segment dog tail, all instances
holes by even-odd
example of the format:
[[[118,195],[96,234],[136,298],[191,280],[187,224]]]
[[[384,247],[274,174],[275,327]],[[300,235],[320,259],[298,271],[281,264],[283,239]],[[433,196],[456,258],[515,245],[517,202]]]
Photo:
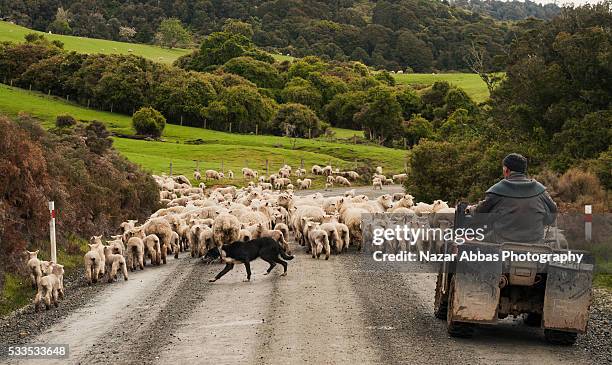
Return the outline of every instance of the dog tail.
[[[287,260],[291,260],[295,257],[294,256],[286,254],[281,248],[280,252],[280,256],[284,259]]]

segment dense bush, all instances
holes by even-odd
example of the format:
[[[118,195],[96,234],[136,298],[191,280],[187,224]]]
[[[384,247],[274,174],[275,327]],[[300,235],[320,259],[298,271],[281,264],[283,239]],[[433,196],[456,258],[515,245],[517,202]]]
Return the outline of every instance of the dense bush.
[[[56,127],[60,128],[69,127],[75,126],[77,122],[74,117],[68,114],[57,115],[55,123]]]
[[[158,111],[150,107],[144,107],[140,109],[133,115],[132,120],[133,127],[138,134],[147,136],[160,137],[164,130],[166,121],[163,115]]]
[[[327,124],[322,122],[312,110],[302,104],[290,103],[281,106],[272,120],[271,123],[272,132],[277,135],[306,138],[315,138],[324,133],[328,126]]]
[[[102,124],[88,125],[77,125],[74,130],[57,130],[57,134],[46,132],[39,127],[39,123],[23,115],[18,123],[0,117],[0,218],[0,249],[3,253],[0,257],[0,269],[15,272],[23,268],[18,262],[24,249],[28,247],[39,247],[48,237],[48,223],[49,215],[47,202],[52,199],[56,205],[58,244],[61,250],[70,244],[67,239],[70,234],[86,238],[93,234],[114,233],[120,223],[127,219],[143,219],[149,216],[159,203],[158,189],[153,179],[110,148],[112,142]]]

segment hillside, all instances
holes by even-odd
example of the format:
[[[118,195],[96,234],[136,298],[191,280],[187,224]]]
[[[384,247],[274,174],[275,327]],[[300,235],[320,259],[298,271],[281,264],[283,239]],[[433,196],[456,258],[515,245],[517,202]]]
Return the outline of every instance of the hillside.
[[[235,173],[247,164],[261,171],[265,170],[265,160],[269,160],[270,169],[278,169],[284,162],[298,167],[303,159],[306,166],[329,163],[344,168],[352,168],[366,164],[370,165],[381,164],[390,172],[402,171],[405,151],[381,147],[327,142],[319,140],[295,139],[280,137],[233,134],[168,124],[163,135],[164,142],[154,142],[123,138],[114,138],[114,146],[130,160],[157,174],[169,172],[169,165],[172,160],[174,173],[191,175],[196,165],[195,161],[199,160],[201,169],[221,169],[222,162],[225,170],[232,169]],[[124,134],[132,134],[130,117],[118,114],[98,111],[81,107],[61,99],[0,84],[0,113],[14,116],[24,111],[41,119],[46,128],[54,126],[55,115],[67,113],[79,119],[88,121],[97,120],[104,122],[112,132]],[[348,136],[347,130],[340,130],[340,135]]]
[[[44,31],[57,28],[58,21],[62,26],[61,30],[67,34],[106,39],[123,40],[121,29],[129,28],[134,31],[133,42],[153,43],[161,20],[173,17],[178,18],[197,38],[221,30],[228,19],[237,19],[247,23],[248,31],[258,46],[294,56],[319,55],[338,60],[359,60],[371,66],[393,70],[411,68],[417,72],[428,72],[432,70],[467,70],[465,59],[470,46],[474,43],[486,51],[487,59],[493,65],[493,58],[504,55],[503,51],[517,30],[514,26],[440,1],[404,0],[396,1],[375,1],[351,0],[339,2],[304,0],[283,1],[253,0],[234,1],[218,0],[199,1],[191,0],[174,0],[162,1],[134,0],[123,2],[95,2],[95,11],[90,1],[72,0],[61,3],[65,7],[58,10],[57,2],[47,2],[41,7],[22,7],[20,2],[5,2],[0,7],[0,14],[25,26]]]
[[[183,49],[168,49],[150,45],[112,41],[107,40],[45,33],[45,37],[51,40],[57,40],[63,43],[65,49],[82,53],[121,54],[133,54],[159,62],[169,64],[173,62],[179,57],[188,53],[190,51]],[[0,20],[0,41],[23,42],[26,34],[34,32],[41,33],[27,28],[6,22]]]

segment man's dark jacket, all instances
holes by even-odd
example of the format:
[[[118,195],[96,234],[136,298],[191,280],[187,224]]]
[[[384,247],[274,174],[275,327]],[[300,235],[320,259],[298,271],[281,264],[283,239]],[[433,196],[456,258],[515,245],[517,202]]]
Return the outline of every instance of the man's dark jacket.
[[[557,206],[546,191],[545,187],[535,180],[527,178],[525,174],[512,172],[509,177],[498,182],[487,190],[485,200],[480,202],[475,209],[475,213],[487,213],[491,215],[489,221],[493,226],[493,231],[487,234],[487,240],[493,239],[496,243],[509,242],[518,242],[531,243],[543,241],[545,227],[552,224],[555,220],[557,211]]]

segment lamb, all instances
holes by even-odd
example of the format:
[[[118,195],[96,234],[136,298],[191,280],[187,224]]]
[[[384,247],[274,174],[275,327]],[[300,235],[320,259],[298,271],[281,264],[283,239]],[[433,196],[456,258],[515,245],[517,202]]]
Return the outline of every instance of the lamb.
[[[302,180],[300,179],[297,180],[298,188],[299,190],[303,190],[308,189],[310,188],[312,184],[312,180],[308,178],[306,178]]]
[[[362,233],[361,226],[362,214],[370,213],[366,209],[359,207],[349,207],[342,213],[342,222],[347,226],[352,241],[357,243],[357,250],[361,252],[362,242]]]
[[[312,257],[318,259],[324,250],[325,253],[325,259],[328,260],[331,252],[331,248],[328,237],[327,232],[321,229],[318,223],[310,221],[305,223],[305,224],[303,233],[307,240],[310,246],[310,250]]]
[[[189,231],[188,240],[190,249],[190,253],[192,258],[199,254],[200,250],[200,236],[204,229],[209,228],[202,224],[194,224]]]
[[[286,240],[284,235],[282,231],[278,230],[265,230],[261,235],[261,237],[268,237],[272,238],[278,242],[285,253],[289,254],[290,256],[291,252],[289,247],[289,243]]]
[[[228,177],[229,179],[233,179],[234,178],[234,174],[232,170],[228,170]]]
[[[149,258],[152,265],[161,265],[161,252],[160,239],[154,234],[148,234],[143,241],[145,255]]]
[[[339,233],[334,222],[328,222],[320,225],[319,228],[327,233],[329,244],[334,248],[334,252],[339,253],[341,252],[343,247],[343,243],[340,238]]]
[[[331,191],[333,187],[333,183],[326,183],[325,186],[324,191]]]
[[[97,282],[100,276],[101,266],[101,259],[99,254],[97,250],[91,248],[92,245],[90,245],[90,250],[84,256],[85,275],[87,284],[90,285]]]
[[[383,173],[382,167],[381,166],[377,166],[375,170],[377,174],[382,175]]]
[[[214,170],[206,170],[205,172],[205,176],[207,180],[209,179],[220,180],[221,178],[219,172],[218,172]]]
[[[351,184],[348,179],[345,178],[341,176],[336,176],[335,181],[335,183],[346,186],[351,186]]]
[[[284,223],[277,223],[274,227],[273,229],[282,232],[285,239],[289,239],[289,227]]]
[[[215,218],[212,229],[213,231],[213,241],[216,246],[221,253],[220,249],[224,244],[228,244],[238,240],[240,233],[241,225],[239,220],[234,216],[228,213],[221,213]]]
[[[150,220],[143,225],[143,230],[145,235],[155,234],[158,239],[159,239],[161,247],[160,246],[161,252],[160,252],[162,264],[166,264],[167,258],[166,259],[167,253],[171,245],[172,232],[172,228],[170,224],[167,219],[161,218],[156,218]],[[145,244],[146,247],[146,241]]]
[[[174,177],[173,176],[174,181],[180,184],[185,184],[191,186],[191,184],[188,178],[183,175],[179,175]]]
[[[326,181],[328,183],[332,183],[332,185],[335,181],[335,178],[332,176],[327,176]]]
[[[433,204],[432,205],[432,212],[434,212],[434,213],[445,209],[449,209],[448,203],[444,201],[440,200],[434,200]]]
[[[125,247],[123,243],[122,235],[118,235],[120,236],[111,236],[115,239],[112,241],[107,241],[107,243],[113,252],[113,253],[118,254],[123,256],[125,251]]]
[[[355,189],[351,189],[351,190],[346,191],[344,194],[345,197],[355,197],[356,192]]]
[[[322,174],[326,176],[331,176],[333,172],[332,166],[328,165],[322,169]]]
[[[63,276],[64,272],[63,266],[52,262],[50,266],[51,272],[49,275],[43,276],[39,281],[38,289],[34,301],[34,305],[35,311],[38,311],[39,304],[43,301],[47,310],[50,309],[51,304],[54,304],[56,308],[59,304],[58,298],[64,298]]]
[[[250,231],[247,229],[241,229],[239,233],[239,239],[237,240],[245,242],[252,240],[252,235]]]
[[[201,173],[198,171],[194,171],[194,178],[196,181],[200,181],[201,179]]]
[[[246,168],[242,168],[243,177],[246,179],[249,178],[256,178],[257,176],[254,170],[253,170],[249,168],[245,167]]]
[[[393,179],[387,178],[384,180],[384,184],[386,185],[390,185],[394,184],[394,183]]]
[[[131,271],[135,271],[136,267],[137,262],[140,270],[144,270],[144,253],[145,249],[143,240],[139,237],[132,237],[128,239],[127,248],[127,266]]]
[[[121,255],[112,253],[112,247],[106,246],[104,247],[105,259],[108,271],[108,282],[110,283],[117,280],[117,273],[120,267],[125,281],[127,281],[128,277],[127,266],[125,258]]]
[[[398,181],[400,183],[404,183],[407,179],[407,174],[405,173],[401,174],[392,175],[392,179],[395,181]]]
[[[313,165],[311,169],[311,173],[315,175],[321,175],[322,173],[322,168],[318,165]]]
[[[100,275],[104,276],[105,274],[105,266],[104,245],[103,245],[101,240],[102,236],[101,235],[99,236],[92,236],[90,239],[90,245],[89,243],[90,250],[94,250],[98,252],[100,259]]]
[[[433,207],[432,205],[421,202],[420,202],[411,208],[418,215],[428,214],[433,212]]]
[[[349,179],[356,180],[361,176],[356,172],[354,171],[348,171],[347,173],[346,171],[346,175]]]
[[[398,201],[394,204],[392,209],[391,212],[395,212],[396,209],[402,207],[410,209],[414,206],[413,198],[410,194],[406,194]]]
[[[381,180],[377,178],[373,179],[373,189],[376,190],[377,186],[381,191],[383,188],[383,184]]]
[[[302,177],[306,175],[306,170],[302,168],[299,168],[295,170],[295,176],[298,177]]]
[[[30,273],[30,277],[32,282],[32,286],[34,289],[38,288],[38,283],[39,279],[43,276],[43,272],[41,267],[42,261],[37,258],[37,254],[39,253],[39,250],[33,251],[35,252],[25,251],[29,254],[29,259],[27,263],[28,270]]]
[[[294,186],[293,184],[289,184],[286,186],[286,190],[294,190]]]
[[[174,253],[175,260],[179,258],[180,244],[181,239],[178,233],[173,231],[172,233],[171,240],[171,246]]]
[[[322,222],[325,213],[323,209],[319,207],[306,205],[302,206],[299,206],[294,212],[292,216],[292,222],[296,235],[296,239],[300,245],[305,245],[305,241],[302,235],[303,230],[306,219],[317,222]]]

